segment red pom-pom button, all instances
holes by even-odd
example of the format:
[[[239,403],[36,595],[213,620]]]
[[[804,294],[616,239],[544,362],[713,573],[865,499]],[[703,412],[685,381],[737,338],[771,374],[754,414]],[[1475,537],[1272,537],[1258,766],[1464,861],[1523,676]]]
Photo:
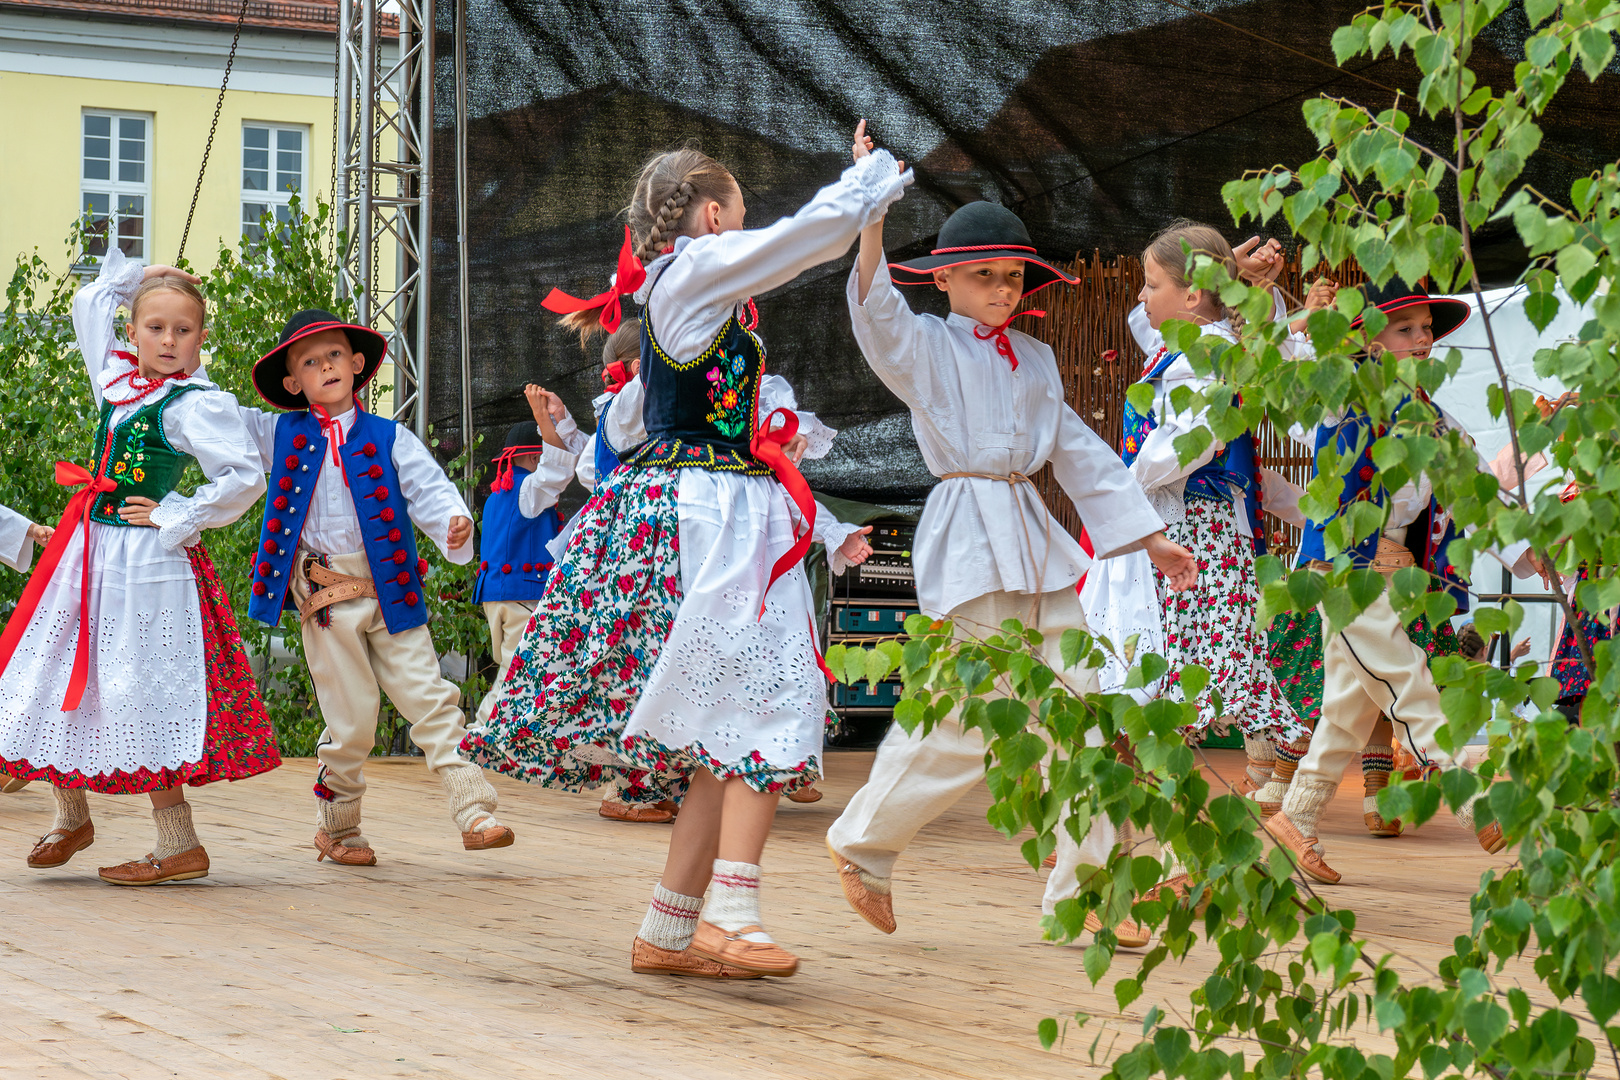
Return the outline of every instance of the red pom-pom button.
[[[290,470],[298,468],[299,460],[296,455],[290,455],[285,458],[284,463],[285,467]]]
[[[428,571],[428,564],[426,558],[419,558],[417,562],[417,573],[418,577],[425,577]]]
[[[385,522],[391,522],[395,519],[395,514],[392,508],[386,507],[379,514],[380,519]]]
[[[522,570],[524,573],[528,573],[532,571],[533,567],[531,563],[523,563],[522,566]]]
[[[404,550],[398,550],[391,555],[391,560],[397,565],[402,565],[407,561],[408,555]]]
[[[277,545],[274,539],[266,539],[263,545],[263,549],[266,553],[275,554],[277,551]]]
[[[289,501],[286,496],[277,496],[274,500],[272,505],[278,510],[284,510],[288,509]]]
[[[397,543],[402,539],[402,531],[396,527],[389,530],[386,538],[392,543]]]
[[[404,598],[405,604],[409,607],[414,607],[419,601],[418,594],[413,591],[406,594]]]
[[[405,571],[401,571],[395,578],[395,583],[402,586],[409,584],[411,579],[409,572]]]
[[[387,500],[390,496],[390,490],[385,486],[378,486],[371,496],[381,500]]]
[[[371,466],[366,475],[373,479],[378,479],[382,477],[384,470],[380,464],[375,464]]]
[[[368,457],[374,457],[377,452],[377,448],[374,443],[366,442],[361,449],[361,453]]]
[[[268,577],[271,571],[271,565],[267,562],[260,562],[257,567],[258,574],[262,577]]]
[[[293,485],[291,478],[287,477],[282,477],[278,482],[279,489],[283,491],[288,491],[292,489]]]
[[[512,570],[511,564],[503,564],[501,568],[503,574],[510,574]]]
[[[266,523],[267,530],[273,533],[281,531],[282,524],[279,518],[271,518]]]
[[[263,581],[253,582],[252,590],[253,594],[259,596],[264,596],[267,592],[266,584]]]
[[[480,562],[480,571],[487,571],[489,567],[489,564],[487,560]]]
[[[304,434],[294,436],[293,443],[294,448],[298,450],[303,450],[308,444],[308,439]]]

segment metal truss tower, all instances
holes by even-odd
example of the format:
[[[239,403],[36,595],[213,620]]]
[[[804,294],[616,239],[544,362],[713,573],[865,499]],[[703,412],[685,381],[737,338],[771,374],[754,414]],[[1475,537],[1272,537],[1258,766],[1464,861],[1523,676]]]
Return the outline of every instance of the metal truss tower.
[[[355,300],[358,320],[385,335],[395,372],[393,415],[425,439],[428,420],[429,296],[430,282],[434,0],[339,0],[339,39],[337,52],[336,209],[345,240],[339,253],[340,287]],[[393,259],[393,274],[384,275],[382,262]],[[389,34],[397,17],[397,49]]]

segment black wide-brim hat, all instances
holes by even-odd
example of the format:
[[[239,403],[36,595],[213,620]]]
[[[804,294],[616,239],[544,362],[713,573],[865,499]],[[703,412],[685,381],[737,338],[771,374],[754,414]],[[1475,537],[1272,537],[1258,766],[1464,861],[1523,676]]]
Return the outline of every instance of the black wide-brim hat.
[[[1381,288],[1367,282],[1360,287],[1366,302],[1388,315],[1401,310],[1421,305],[1429,305],[1432,319],[1433,340],[1437,343],[1462,325],[1471,315],[1473,307],[1464,301],[1449,297],[1429,295],[1423,286],[1409,287],[1396,274]],[[1351,323],[1351,329],[1359,328],[1364,320],[1359,316]]]
[[[1077,283],[1078,279],[1063,272],[1039,256],[1022,221],[1010,210],[998,204],[981,201],[967,204],[955,211],[940,230],[935,247],[928,256],[903,262],[890,262],[892,278],[899,284],[931,284],[935,270],[966,264],[1001,259],[1019,259],[1025,262],[1025,287],[1023,295],[1028,296],[1055,282]]]
[[[364,358],[364,367],[355,377],[354,390],[358,392],[371,381],[380,367],[387,351],[386,338],[369,328],[346,323],[332,313],[317,308],[299,312],[290,318],[283,329],[278,346],[255,362],[252,374],[254,386],[262,398],[274,407],[290,411],[308,409],[309,403],[304,394],[288,392],[282,380],[289,374],[286,362],[288,348],[300,339],[329,330],[344,330],[353,350]]]

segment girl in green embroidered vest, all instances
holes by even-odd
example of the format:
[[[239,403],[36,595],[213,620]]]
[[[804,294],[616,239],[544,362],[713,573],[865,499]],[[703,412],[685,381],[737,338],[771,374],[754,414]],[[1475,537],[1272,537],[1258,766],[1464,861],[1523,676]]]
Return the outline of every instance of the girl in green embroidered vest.
[[[632,950],[633,971],[721,978],[792,975],[798,964],[759,925],[759,864],[780,796],[817,780],[828,694],[814,645],[811,592],[800,563],[815,513],[808,489],[788,461],[798,423],[790,413],[761,413],[764,346],[753,332],[752,297],[846,253],[862,228],[881,218],[912,178],[884,151],[853,165],[797,213],[763,229],[745,230],[741,189],[726,168],[694,149],[654,156],[638,178],[615,284],[590,302],[552,293],[549,310],[577,313],[571,324],[618,328],[620,296],[632,294],[643,306],[640,375],[647,440],[595,489],[511,665],[495,714],[464,743],[474,758],[510,775],[571,791],[607,783],[615,770],[669,771],[683,805],[673,827],[669,857]]]
[[[100,870],[101,880],[124,886],[205,877],[210,862],[192,826],[184,787],[256,775],[280,764],[272,730],[241,645],[231,607],[199,538],[203,529],[227,526],[256,503],[266,482],[247,453],[247,437],[233,396],[219,389],[200,368],[207,310],[195,277],[166,266],[141,267],[112,248],[97,279],[75,296],[73,319],[99,417],[84,466],[57,463],[57,481],[76,490],[0,640],[0,772],[14,779],[47,781],[56,792],[56,819],[26,858],[32,868],[58,867],[95,840],[85,792],[150,795],[158,836],[147,857]],[[194,459],[206,480],[189,498],[174,490],[184,468]],[[118,348],[114,327],[119,306],[131,311],[124,331],[135,353]]]

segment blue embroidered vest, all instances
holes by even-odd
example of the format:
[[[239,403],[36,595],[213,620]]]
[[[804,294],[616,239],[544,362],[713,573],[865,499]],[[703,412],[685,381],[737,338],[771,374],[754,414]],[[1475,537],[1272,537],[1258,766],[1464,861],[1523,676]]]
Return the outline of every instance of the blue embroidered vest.
[[[620,465],[621,460],[619,454],[609,443],[606,433],[606,419],[613,403],[611,398],[598,411],[596,433],[594,441],[594,459],[595,487],[599,488],[607,476]]]
[[[763,371],[764,347],[732,314],[707,349],[696,358],[683,361],[668,356],[653,337],[650,314],[642,312],[641,362],[640,375],[646,386],[644,417],[649,439],[642,447],[626,455],[623,462],[640,467],[694,467],[753,475],[772,475],[771,469],[756,460],[749,449],[758,423],[758,395]]]
[[[1203,499],[1229,503],[1233,501],[1232,488],[1243,491],[1244,509],[1251,528],[1252,542],[1257,555],[1265,554],[1267,547],[1259,497],[1258,462],[1253,434],[1247,432],[1227,444],[1208,462],[1186,477],[1183,499]],[[1122,461],[1128,466],[1137,458],[1147,437],[1157,426],[1155,416],[1139,414],[1127,399],[1123,413]],[[1181,353],[1167,353],[1143,375],[1142,382],[1156,382]]]
[[[358,409],[338,454],[360,524],[363,544],[387,628],[395,634],[426,624],[428,618],[422,576],[427,566],[417,556],[412,525],[391,456],[399,425]],[[288,588],[299,543],[328,443],[317,418],[305,411],[279,415],[275,430],[275,449],[248,614],[261,622],[277,625],[283,610],[294,607]]]
[[[543,595],[553,560],[546,546],[561,530],[562,522],[556,507],[550,507],[532,519],[524,517],[519,508],[519,488],[531,471],[513,467],[512,486],[507,490],[493,490],[484,503],[481,530],[479,570],[473,602],[538,601]]]
[[[1407,529],[1405,546],[1416,556],[1418,565],[1437,577],[1441,586],[1457,601],[1459,613],[1469,611],[1468,579],[1451,564],[1448,548],[1460,535],[1432,497],[1428,507]],[[1312,476],[1316,476],[1316,454],[1332,443],[1341,455],[1353,453],[1361,433],[1367,431],[1366,446],[1344,480],[1338,503],[1341,510],[1356,501],[1372,501],[1381,507],[1388,492],[1372,493],[1371,483],[1377,471],[1369,451],[1380,434],[1369,430],[1369,419],[1363,414],[1351,413],[1336,426],[1320,425],[1316,431]],[[1335,515],[1323,521],[1308,520],[1302,535],[1297,564],[1302,567],[1314,560],[1327,561],[1325,530]],[[1375,556],[1380,534],[1376,532],[1349,551],[1352,561],[1358,567],[1368,567]]]

